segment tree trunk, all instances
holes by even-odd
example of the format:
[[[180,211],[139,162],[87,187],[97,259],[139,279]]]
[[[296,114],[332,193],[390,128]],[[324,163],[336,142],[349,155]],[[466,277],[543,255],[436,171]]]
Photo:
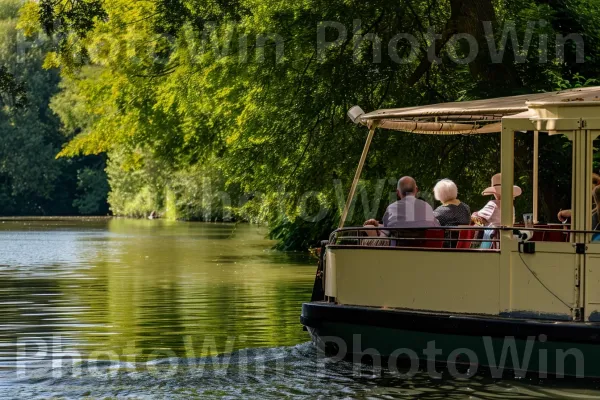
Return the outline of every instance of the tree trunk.
[[[497,23],[494,8],[491,0],[450,0],[451,10],[451,15],[445,26],[441,39],[436,41],[435,54],[439,55],[441,51],[455,34],[470,34],[477,40],[479,50],[475,59],[469,63],[469,70],[474,79],[487,83],[502,82],[504,87],[511,87],[518,83],[517,73],[508,62],[494,64],[491,60],[489,47],[486,39],[483,22],[490,21],[494,27]],[[432,62],[426,53],[408,82],[414,85],[429,69]],[[469,53],[469,45],[465,40],[461,40],[460,44],[465,47],[465,54]]]

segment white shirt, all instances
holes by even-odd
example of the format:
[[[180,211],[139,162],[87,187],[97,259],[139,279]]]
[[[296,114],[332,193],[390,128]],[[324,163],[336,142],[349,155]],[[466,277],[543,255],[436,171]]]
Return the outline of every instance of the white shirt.
[[[485,219],[490,225],[495,226],[501,226],[501,200],[491,200],[479,211],[476,213],[481,217]],[[515,211],[513,206],[513,224],[515,219]]]

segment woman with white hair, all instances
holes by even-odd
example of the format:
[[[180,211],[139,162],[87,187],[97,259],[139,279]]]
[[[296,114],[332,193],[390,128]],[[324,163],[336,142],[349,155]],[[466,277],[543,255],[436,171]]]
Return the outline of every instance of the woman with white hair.
[[[470,207],[466,204],[457,199],[458,191],[456,184],[452,181],[448,179],[442,179],[434,186],[434,195],[436,200],[440,201],[443,204],[434,210],[434,215],[442,226],[450,226],[469,225],[471,221],[471,214]]]

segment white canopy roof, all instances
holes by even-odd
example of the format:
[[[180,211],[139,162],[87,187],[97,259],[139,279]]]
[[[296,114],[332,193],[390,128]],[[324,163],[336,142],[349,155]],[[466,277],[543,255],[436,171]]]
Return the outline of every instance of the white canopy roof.
[[[490,99],[448,103],[393,109],[383,109],[362,115],[359,120],[362,124],[367,125],[374,123],[380,128],[424,134],[474,134],[500,132],[501,128],[501,119],[506,116],[527,112],[530,105],[540,106],[544,104],[582,102],[597,102],[600,107],[600,87],[589,87],[555,92],[522,95]]]

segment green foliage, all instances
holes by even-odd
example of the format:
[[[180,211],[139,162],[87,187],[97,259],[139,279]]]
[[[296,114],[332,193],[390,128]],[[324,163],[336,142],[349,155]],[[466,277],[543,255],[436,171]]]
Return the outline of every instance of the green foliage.
[[[17,18],[19,14],[19,11],[23,5],[23,2],[20,0],[3,0],[0,4],[0,20],[7,20]]]
[[[20,36],[17,27],[18,11],[23,2],[16,0],[0,0],[0,215],[55,215],[74,214],[78,211],[73,208],[73,200],[77,194],[77,183],[76,178],[78,169],[85,168],[103,168],[103,161],[98,162],[96,157],[86,160],[80,158],[56,160],[55,157],[66,139],[60,132],[61,128],[59,119],[49,108],[50,100],[58,91],[59,74],[57,70],[46,70],[42,68],[47,45],[36,42],[24,42]]]
[[[217,164],[191,165],[184,169],[175,170],[166,163],[155,158],[150,153],[139,150],[132,154],[127,154],[121,151],[111,152],[107,170],[111,190],[108,197],[112,212],[116,215],[135,217],[147,217],[154,210],[167,219],[194,220],[201,220],[205,221],[220,220],[230,221],[236,218],[235,210],[240,197],[236,190],[224,192],[224,180]]]
[[[27,60],[18,60],[15,52],[17,36],[14,2],[5,2],[0,9],[3,18],[0,22],[0,65],[5,65],[0,70],[0,107],[0,133],[2,137],[0,141],[0,189],[2,201],[2,214],[7,214],[25,212],[40,213],[43,204],[53,196],[54,183],[58,175],[58,165],[53,162],[56,151],[52,138],[52,125],[58,122],[48,115],[43,103],[53,94],[51,87],[59,80],[56,73],[41,70],[40,60],[35,53],[30,53]],[[34,95],[27,106],[24,100],[26,90]]]
[[[146,217],[153,211],[159,211],[162,207],[164,188],[163,184],[164,180],[161,166],[149,161],[134,168],[128,165],[128,160],[132,157],[120,151],[114,151],[111,155],[108,161],[106,171],[109,179],[110,191],[108,198],[111,210],[113,214],[133,217]]]
[[[22,83],[17,81],[13,75],[4,66],[0,66],[0,107],[4,107],[6,106],[16,108],[23,108],[27,103],[26,98],[25,87]]]
[[[72,156],[107,153],[111,211],[119,215],[144,216],[158,210],[175,219],[220,219],[231,209],[232,217],[270,224],[273,237],[281,240],[284,248],[303,248],[325,236],[336,224],[367,132],[348,123],[345,112],[356,103],[366,110],[543,91],[594,84],[600,76],[600,7],[593,0],[513,0],[493,3],[489,0],[399,2],[395,0],[351,1],[208,0],[80,1],[54,0],[25,6],[20,22],[27,33],[39,22],[50,33],[49,20],[62,20],[59,52],[47,56],[46,65],[63,67],[62,92],[53,99],[52,108],[60,117],[70,140],[59,156]],[[423,193],[429,193],[437,180],[447,176],[457,182],[463,199],[475,209],[486,201],[480,194],[500,167],[497,134],[478,137],[445,137],[384,133],[377,135],[362,178],[370,201],[357,200],[351,223],[361,223],[367,211],[380,216],[394,190],[394,180],[405,174],[415,176]],[[425,31],[430,27],[447,38],[463,28],[474,34],[479,44],[488,46],[478,25],[484,17],[499,29],[513,20],[521,43],[530,20],[535,22],[530,50],[521,62],[509,43],[503,62],[492,64],[485,53],[467,66],[452,62],[448,46],[438,52],[441,63],[427,64]],[[398,32],[414,32],[422,50],[406,63],[396,63],[387,53],[387,45]],[[581,32],[586,43],[586,63],[576,63],[577,49],[571,41],[565,48],[563,63],[551,39],[548,44],[547,62],[543,63],[542,38]],[[340,45],[319,53],[316,48],[317,28],[322,20],[342,23],[350,33]],[[524,186],[531,186],[531,139],[518,139],[517,179]],[[372,42],[355,45],[352,34],[375,33],[384,44],[382,60],[374,63]],[[544,187],[545,217],[549,220],[563,199],[551,201],[548,189]],[[564,143],[548,140],[543,150],[563,160]],[[556,174],[547,185],[568,175],[551,159],[542,169]],[[404,41],[397,46],[398,57],[407,57],[411,50]],[[317,223],[310,219],[322,209],[327,215]],[[373,205],[372,192],[384,191],[380,201]],[[517,208],[520,213],[530,197],[527,191]],[[453,51],[464,57],[465,47],[458,43]],[[326,38],[335,40],[336,30],[328,29]],[[227,191],[231,201],[223,205],[223,192]],[[309,202],[304,195],[310,192],[319,192]]]
[[[97,19],[105,19],[107,15],[103,8],[103,0],[83,0],[73,1],[41,0],[39,3],[39,20],[48,35],[73,31],[81,37],[85,37],[89,31],[93,29]]]
[[[86,167],[78,171],[77,178],[77,186],[79,194],[77,198],[73,201],[73,206],[76,207],[81,215],[101,215],[107,213],[107,197],[109,189],[106,174],[102,169]]]

